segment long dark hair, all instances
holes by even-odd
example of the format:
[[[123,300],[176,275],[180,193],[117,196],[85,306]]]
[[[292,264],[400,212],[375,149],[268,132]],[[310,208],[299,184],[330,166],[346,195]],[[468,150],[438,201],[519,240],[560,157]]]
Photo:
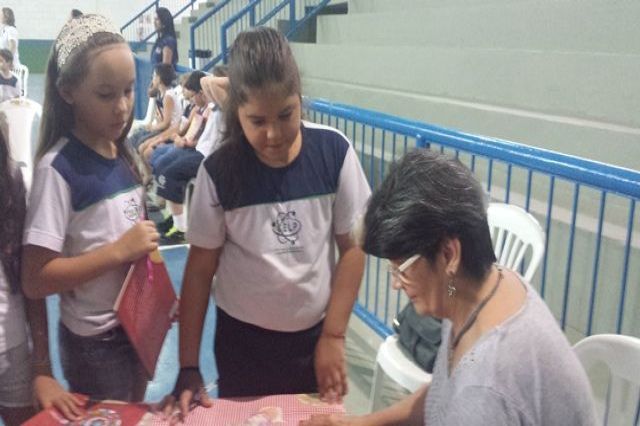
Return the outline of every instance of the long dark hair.
[[[254,155],[244,135],[238,116],[238,108],[248,101],[249,92],[266,89],[273,90],[286,96],[296,95],[301,96],[301,82],[298,68],[290,47],[284,35],[275,29],[264,27],[258,27],[239,33],[230,50],[228,67],[229,89],[225,107],[225,128],[221,146],[215,157],[214,171],[230,189],[223,191],[233,197],[227,200],[222,200],[225,208],[235,207],[242,193],[242,180],[251,162],[247,161],[248,156]]]
[[[371,197],[364,221],[363,248],[365,252],[382,258],[395,259],[405,259],[418,253],[433,263],[440,249],[445,238],[459,238],[461,246],[461,268],[466,276],[479,280],[485,277],[492,265],[496,261],[487,220],[485,192],[470,170],[456,159],[424,149],[419,149],[409,153],[393,166],[384,181]]]
[[[158,32],[158,39],[159,39],[168,35],[176,38],[173,17],[171,13],[167,8],[163,7],[159,7],[156,9],[156,13],[161,24],[161,28]]]
[[[3,206],[0,210],[0,257],[3,270],[13,293],[17,292],[20,287],[20,265],[22,245],[22,235],[26,211],[25,190],[20,170],[10,157],[10,151],[7,141],[6,120],[3,114],[0,118],[1,125],[0,134],[0,206]]]
[[[52,47],[46,70],[45,94],[43,108],[43,116],[41,122],[38,148],[36,152],[36,162],[40,159],[57,143],[60,138],[69,134],[74,124],[74,115],[72,106],[65,101],[60,94],[60,90],[76,86],[82,83],[88,74],[93,53],[100,48],[115,44],[125,44],[124,38],[119,34],[107,32],[99,32],[94,34],[86,41],[71,52],[61,69],[58,69],[56,43]],[[133,111],[132,111],[127,125],[120,136],[115,142],[118,150],[118,155],[124,158],[139,179],[139,175],[132,155],[128,149],[125,141],[133,120]],[[90,19],[92,15],[84,15],[74,20]]]

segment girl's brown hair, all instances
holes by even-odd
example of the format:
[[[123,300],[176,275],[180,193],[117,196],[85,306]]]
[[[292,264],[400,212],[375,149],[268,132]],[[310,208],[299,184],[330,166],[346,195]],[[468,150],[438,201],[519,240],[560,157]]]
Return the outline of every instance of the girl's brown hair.
[[[224,193],[231,194],[234,198],[222,203],[231,209],[239,199],[242,190],[241,181],[246,172],[247,163],[246,159],[252,149],[248,144],[242,130],[238,116],[238,108],[248,101],[250,91],[271,90],[286,96],[297,95],[301,97],[301,81],[299,71],[289,44],[284,35],[275,29],[264,27],[257,27],[239,34],[230,49],[228,66],[229,88],[225,106],[225,129],[219,154],[216,157],[215,173],[220,175],[231,190]]]
[[[9,147],[6,135],[6,117],[1,114],[0,119],[1,124],[0,129],[0,207],[0,254],[1,266],[10,285],[12,292],[18,292],[20,283],[20,266],[22,242],[22,234],[26,211],[25,189],[18,165],[11,160]]]
[[[52,48],[46,70],[45,94],[43,108],[43,117],[41,121],[39,142],[36,154],[36,162],[40,159],[57,143],[60,138],[69,134],[74,124],[74,115],[72,107],[60,95],[61,90],[70,88],[81,84],[88,75],[93,56],[101,49],[111,45],[125,43],[124,38],[119,34],[108,32],[97,32],[86,41],[72,51],[62,67],[58,67],[58,56],[55,42]],[[139,175],[132,155],[125,142],[133,120],[133,110],[121,135],[115,142],[118,149],[118,155],[124,158],[138,177]],[[84,15],[80,20],[91,15]]]

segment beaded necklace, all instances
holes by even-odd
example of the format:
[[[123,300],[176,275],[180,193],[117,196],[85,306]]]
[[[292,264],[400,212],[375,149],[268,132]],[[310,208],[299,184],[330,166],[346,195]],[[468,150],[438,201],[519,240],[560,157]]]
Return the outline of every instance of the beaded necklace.
[[[453,334],[453,327],[451,333],[452,337],[449,341],[448,350],[448,365],[450,371],[454,352],[461,339],[464,335],[471,327],[475,322],[480,312],[492,297],[495,295],[503,277],[502,269],[498,267],[498,277],[496,283],[489,294],[479,303],[469,315],[456,337]]]

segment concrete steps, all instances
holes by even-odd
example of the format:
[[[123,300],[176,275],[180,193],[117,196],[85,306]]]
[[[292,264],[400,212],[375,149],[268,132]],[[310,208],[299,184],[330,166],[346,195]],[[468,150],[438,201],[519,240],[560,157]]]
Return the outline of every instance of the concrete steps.
[[[637,23],[640,16],[640,3],[636,1],[626,1],[589,0],[577,8],[574,2],[551,0],[541,0],[534,2],[515,1],[504,4],[486,3],[425,7],[373,13],[352,13],[341,16],[325,16],[318,19],[318,42],[333,44],[398,45],[485,48],[503,48],[552,51],[587,51],[640,54],[640,41],[637,37]]]
[[[640,70],[640,3],[631,0],[350,0],[348,15],[318,17],[317,45],[294,43],[294,51],[302,73],[305,96],[324,98],[487,136],[503,138],[640,170],[640,84],[637,77]]]
[[[507,139],[588,158],[597,154],[598,160],[636,169],[640,166],[640,130],[637,113],[639,105],[635,95],[639,87],[628,70],[640,71],[637,61],[633,67],[626,63],[629,58],[623,55],[595,57],[583,54],[547,54],[527,55],[521,52],[457,50],[430,48],[351,46],[308,45],[296,44],[294,50],[303,78],[303,92],[309,97],[319,97],[457,129],[466,132]],[[416,57],[430,58],[428,61],[416,61]],[[503,59],[504,55],[511,56],[507,64]],[[607,144],[607,150],[601,149],[603,143]]]

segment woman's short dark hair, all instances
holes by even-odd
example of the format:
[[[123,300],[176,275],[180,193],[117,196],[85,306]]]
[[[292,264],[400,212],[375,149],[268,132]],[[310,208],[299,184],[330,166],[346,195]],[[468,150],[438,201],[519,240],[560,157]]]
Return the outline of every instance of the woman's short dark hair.
[[[156,74],[160,79],[161,82],[166,86],[171,87],[176,79],[176,75],[175,70],[172,64],[159,63],[155,65],[154,70]]]
[[[487,223],[485,192],[470,170],[456,159],[424,149],[418,149],[405,155],[400,161],[393,165],[382,185],[372,195],[364,220],[363,248],[365,252],[382,258],[395,259],[405,259],[416,254],[422,255],[430,261],[434,261],[444,240],[448,238],[459,238],[461,245],[461,266],[463,274],[471,278],[482,279],[496,260]]]

